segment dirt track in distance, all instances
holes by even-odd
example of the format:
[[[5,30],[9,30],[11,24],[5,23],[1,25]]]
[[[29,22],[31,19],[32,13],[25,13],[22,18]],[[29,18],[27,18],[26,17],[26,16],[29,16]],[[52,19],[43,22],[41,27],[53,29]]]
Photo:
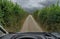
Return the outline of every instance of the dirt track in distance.
[[[20,32],[42,32],[44,31],[40,28],[42,27],[39,27],[39,26],[32,16],[33,15],[29,15],[25,21]]]

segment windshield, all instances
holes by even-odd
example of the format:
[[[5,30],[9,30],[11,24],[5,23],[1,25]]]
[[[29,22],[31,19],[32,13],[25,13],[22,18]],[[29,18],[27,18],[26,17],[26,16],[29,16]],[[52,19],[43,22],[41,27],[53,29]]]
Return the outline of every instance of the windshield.
[[[1,27],[5,27],[3,28],[8,32],[60,32],[60,0],[0,0],[0,24],[3,26]],[[2,33],[3,35],[2,31],[0,31],[0,35]]]

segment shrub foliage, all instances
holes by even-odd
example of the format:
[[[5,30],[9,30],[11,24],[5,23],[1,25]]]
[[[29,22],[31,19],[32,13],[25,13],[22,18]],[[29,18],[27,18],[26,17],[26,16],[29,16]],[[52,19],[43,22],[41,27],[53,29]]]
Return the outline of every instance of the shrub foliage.
[[[19,28],[21,27],[21,23],[20,23],[21,21],[28,14],[18,5],[16,3],[14,4],[14,3],[12,3],[11,1],[8,1],[8,0],[0,0],[0,24],[3,25],[3,27],[6,27],[7,30],[9,30],[9,28],[14,30],[15,29],[15,31],[18,31]],[[10,27],[11,27],[11,28]],[[8,28],[8,29],[7,28]]]
[[[47,31],[50,32],[59,32],[60,30],[60,7],[57,3],[57,5],[52,4],[54,5],[52,5],[48,7],[43,8],[42,10],[38,10],[33,13],[33,15],[38,22],[41,24],[39,25],[43,25],[41,27]],[[36,18],[37,18],[38,19],[36,19]]]

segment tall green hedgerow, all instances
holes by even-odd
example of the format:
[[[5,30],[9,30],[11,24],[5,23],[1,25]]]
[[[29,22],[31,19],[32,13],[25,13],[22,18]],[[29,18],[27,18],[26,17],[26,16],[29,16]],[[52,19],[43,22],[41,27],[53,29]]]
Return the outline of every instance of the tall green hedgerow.
[[[28,14],[18,5],[16,3],[12,3],[11,1],[8,1],[8,0],[0,0],[0,22],[3,25],[3,27],[5,27],[8,30],[12,29],[12,32],[14,30],[14,31],[18,31],[18,29],[20,29],[21,26],[21,23],[20,23],[23,18],[25,18],[25,17]],[[11,28],[10,27],[11,27]],[[8,28],[8,29],[7,28]],[[14,29],[15,29],[15,30]]]
[[[42,10],[38,10],[37,13],[36,11],[37,15],[36,17],[39,17],[37,18],[39,23],[41,24],[39,25],[43,25],[41,27],[47,31],[50,32],[60,32],[60,6],[58,5],[54,5],[54,4],[48,7],[43,8]],[[35,14],[35,13],[34,12],[34,14]],[[35,16],[34,15],[34,17],[35,17]]]

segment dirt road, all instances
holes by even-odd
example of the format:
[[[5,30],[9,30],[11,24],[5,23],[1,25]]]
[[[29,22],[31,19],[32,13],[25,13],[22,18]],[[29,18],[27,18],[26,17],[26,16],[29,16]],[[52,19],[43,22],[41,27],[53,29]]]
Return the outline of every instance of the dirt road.
[[[41,28],[40,26],[39,28],[39,26],[36,22],[32,16],[33,15],[29,15],[25,21],[22,28],[20,32],[43,32]]]

